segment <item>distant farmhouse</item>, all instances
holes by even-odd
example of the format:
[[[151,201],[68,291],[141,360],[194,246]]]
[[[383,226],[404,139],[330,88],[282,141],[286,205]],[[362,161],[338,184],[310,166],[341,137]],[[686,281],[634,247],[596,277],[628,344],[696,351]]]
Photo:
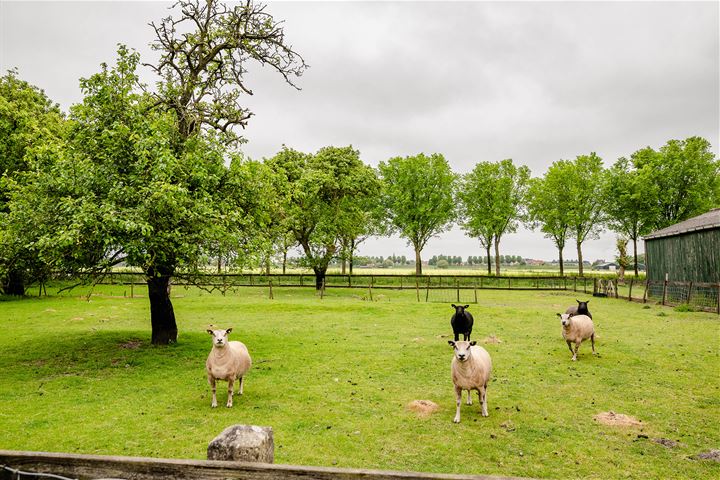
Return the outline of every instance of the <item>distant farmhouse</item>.
[[[708,212],[652,233],[644,237],[648,280],[659,282],[665,280],[666,273],[669,281],[682,282],[691,282],[714,283],[720,282],[720,208]]]

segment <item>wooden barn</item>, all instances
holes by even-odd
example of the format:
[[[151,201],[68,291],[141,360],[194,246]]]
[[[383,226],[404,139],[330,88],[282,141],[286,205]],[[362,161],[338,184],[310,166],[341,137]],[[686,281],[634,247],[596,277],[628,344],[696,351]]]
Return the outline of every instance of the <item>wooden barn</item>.
[[[703,214],[654,232],[644,237],[647,269],[647,279],[651,281],[664,281],[667,273],[667,280],[679,282],[691,282],[714,283],[720,282],[720,207]]]
[[[644,237],[645,244],[647,281],[646,297],[650,298],[654,297],[663,304],[676,305],[683,303],[707,310],[715,311],[720,315],[720,208],[719,208],[652,233]]]

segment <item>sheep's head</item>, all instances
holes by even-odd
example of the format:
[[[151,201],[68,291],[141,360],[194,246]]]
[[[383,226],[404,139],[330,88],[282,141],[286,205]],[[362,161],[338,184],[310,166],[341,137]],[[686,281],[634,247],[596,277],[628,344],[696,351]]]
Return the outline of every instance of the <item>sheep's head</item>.
[[[569,326],[570,322],[571,315],[566,313],[561,314],[557,312],[557,316],[561,319],[561,323],[563,327],[565,327]]]
[[[459,305],[451,304],[451,307],[455,309],[456,314],[463,316],[464,316],[465,310],[465,309],[469,308],[470,305]]]
[[[588,311],[588,307],[587,304],[588,304],[590,300],[583,302],[576,299],[576,301],[578,304],[578,312],[583,311]]]
[[[456,342],[451,340],[447,343],[454,347],[454,354],[458,361],[463,362],[470,358],[471,352],[471,348],[469,347],[476,345],[477,341],[458,341]]]
[[[212,343],[213,341],[213,346],[223,348],[228,342],[228,336],[231,332],[233,328],[230,328],[226,330],[219,329],[221,330],[214,330],[208,329],[207,331],[213,338]]]

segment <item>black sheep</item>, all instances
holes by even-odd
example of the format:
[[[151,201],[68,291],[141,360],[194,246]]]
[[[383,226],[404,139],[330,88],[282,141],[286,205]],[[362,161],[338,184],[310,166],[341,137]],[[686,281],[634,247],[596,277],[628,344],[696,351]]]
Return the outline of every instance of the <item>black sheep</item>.
[[[587,305],[590,300],[583,302],[576,299],[578,306],[572,306],[567,309],[565,313],[572,315],[570,316],[579,315],[585,315],[592,319],[592,316],[588,309]]]
[[[459,335],[463,333],[463,340],[469,342],[474,320],[472,315],[465,309],[469,308],[469,305],[458,305],[452,304],[451,306],[456,310],[451,319],[451,325],[453,329],[455,342],[459,340]]]

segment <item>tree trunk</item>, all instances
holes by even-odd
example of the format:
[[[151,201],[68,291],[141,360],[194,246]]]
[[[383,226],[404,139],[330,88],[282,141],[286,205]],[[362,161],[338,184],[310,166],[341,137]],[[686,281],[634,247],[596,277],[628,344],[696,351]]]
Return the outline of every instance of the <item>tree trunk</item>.
[[[415,251],[416,271],[416,275],[422,275],[422,268],[421,251],[417,248],[419,247],[415,246]]]
[[[500,240],[497,236],[494,241],[495,251],[495,257],[496,275],[499,276],[500,274],[500,264],[499,245]]]
[[[283,256],[282,271],[283,275],[286,274],[287,256],[287,250],[286,248],[283,252]]]
[[[488,243],[486,247],[487,255],[487,263],[488,275],[490,275],[492,274],[491,267],[491,258],[490,253],[491,249],[491,245]]]
[[[317,268],[313,268],[315,274],[316,282],[316,291],[320,291],[323,287],[327,269],[327,267],[323,268]]]
[[[271,261],[270,256],[269,254],[266,258],[265,263],[265,272],[268,277],[271,273]]]
[[[11,269],[8,273],[2,284],[2,290],[6,295],[25,296],[25,285],[22,273],[17,271],[18,270]]]
[[[355,248],[355,239],[351,240],[349,255],[349,274],[352,275],[353,273],[354,250]]]
[[[147,281],[150,304],[152,332],[151,343],[155,345],[165,345],[176,342],[178,332],[173,308],[170,298],[170,285],[171,275],[149,276],[148,274]]]
[[[345,258],[341,259],[341,274],[345,275],[346,274],[346,270],[347,262]]]
[[[637,237],[634,237],[633,240],[634,261],[634,272],[636,279],[638,276],[638,265],[637,244]]]
[[[564,265],[562,248],[558,247],[559,255],[560,275],[560,276],[564,276]]]
[[[576,242],[578,255],[578,260],[579,276],[583,276],[583,260],[582,253],[581,242]]]

